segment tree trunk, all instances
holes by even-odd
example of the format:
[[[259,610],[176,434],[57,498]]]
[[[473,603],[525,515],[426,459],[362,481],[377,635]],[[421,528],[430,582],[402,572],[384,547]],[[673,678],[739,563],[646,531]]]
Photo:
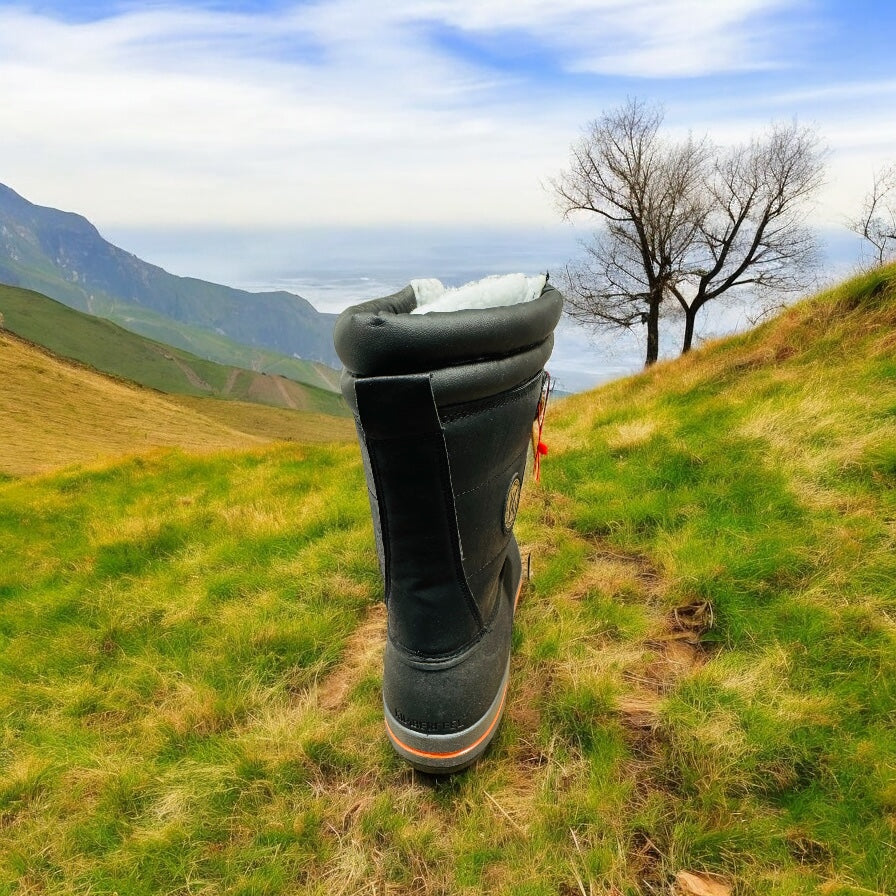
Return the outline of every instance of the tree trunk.
[[[685,309],[685,327],[682,350],[682,354],[689,352],[692,347],[696,314],[696,310],[692,306]]]
[[[651,298],[647,318],[647,350],[646,354],[645,367],[649,367],[658,360],[659,346],[659,318],[660,298]]]

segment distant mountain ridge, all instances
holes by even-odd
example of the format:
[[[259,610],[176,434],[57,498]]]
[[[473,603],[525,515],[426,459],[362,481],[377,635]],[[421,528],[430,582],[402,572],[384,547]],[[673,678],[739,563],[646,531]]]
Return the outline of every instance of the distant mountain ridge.
[[[109,243],[87,219],[77,214],[33,204],[8,187],[0,183],[0,282],[37,291],[73,308],[113,320],[131,330],[226,363],[234,362],[220,354],[220,345],[207,347],[197,332],[251,346],[330,365],[340,366],[331,341],[335,315],[318,312],[307,300],[285,291],[253,293],[189,277],[176,276]],[[190,338],[179,341],[171,320],[186,327]]]

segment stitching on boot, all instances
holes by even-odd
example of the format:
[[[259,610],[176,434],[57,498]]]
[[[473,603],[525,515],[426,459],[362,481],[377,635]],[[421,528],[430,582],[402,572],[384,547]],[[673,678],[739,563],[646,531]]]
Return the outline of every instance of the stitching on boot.
[[[498,401],[492,398],[459,404],[445,408],[443,413],[440,413],[440,418],[443,423],[454,422],[488,410],[508,405],[525,398],[528,389],[532,387],[542,374],[539,374],[522,384],[502,393]],[[463,408],[463,410],[452,411],[451,407]]]
[[[385,510],[378,496],[382,494],[382,482],[378,464],[374,453],[370,449],[369,441],[365,435],[365,439],[369,461],[374,481],[376,504],[380,520],[380,529],[383,546],[384,603],[388,609],[390,601],[391,565],[391,557],[389,531]]]
[[[480,484],[457,494],[457,498],[470,494],[487,486],[496,480],[507,474],[507,472],[519,466],[523,457],[528,451],[528,442],[526,447],[523,451],[516,455],[512,461],[498,472]]]
[[[501,557],[506,550],[509,541],[512,534],[512,529],[505,537],[505,542],[501,549],[489,560],[478,569],[473,572],[472,575],[477,575]]]
[[[470,588],[463,565],[462,551],[455,499],[451,477],[447,446],[443,430],[441,434],[441,452],[438,452],[438,462],[441,474],[446,513],[452,523],[449,527],[449,536],[453,550],[453,563],[456,573],[458,585],[473,616],[479,626],[483,627],[483,620],[477,604]]]
[[[500,550],[481,566],[469,574],[472,576],[477,576],[494,563],[505,553],[511,537],[513,533],[509,532],[504,538],[504,542]]]

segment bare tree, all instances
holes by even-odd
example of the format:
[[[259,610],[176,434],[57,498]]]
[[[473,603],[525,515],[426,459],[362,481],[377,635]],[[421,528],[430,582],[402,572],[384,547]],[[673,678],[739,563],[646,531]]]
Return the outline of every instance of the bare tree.
[[[764,137],[722,153],[705,138],[673,141],[661,135],[662,111],[634,98],[588,125],[582,138],[572,146],[570,166],[551,182],[564,217],[581,212],[596,214],[603,225],[585,245],[585,257],[567,266],[565,281],[570,316],[601,328],[630,329],[641,322],[647,325],[647,366],[658,359],[661,303],[675,301],[685,316],[684,353],[692,347],[696,315],[705,304],[739,287],[779,292],[800,288],[815,257],[815,241],[802,222],[805,202],[821,181],[823,165],[816,135],[794,124],[773,126]]]
[[[896,162],[874,174],[872,190],[865,198],[862,214],[849,225],[851,229],[869,242],[874,250],[877,264],[881,265],[892,255],[896,254]]]

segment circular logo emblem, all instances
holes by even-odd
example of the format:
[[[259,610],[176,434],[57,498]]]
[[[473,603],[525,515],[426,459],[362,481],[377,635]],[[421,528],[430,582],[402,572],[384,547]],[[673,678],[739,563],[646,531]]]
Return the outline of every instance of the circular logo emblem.
[[[521,490],[521,478],[516,474],[509,487],[504,503],[503,526],[505,532],[509,532],[512,528],[516,518],[519,505]]]

